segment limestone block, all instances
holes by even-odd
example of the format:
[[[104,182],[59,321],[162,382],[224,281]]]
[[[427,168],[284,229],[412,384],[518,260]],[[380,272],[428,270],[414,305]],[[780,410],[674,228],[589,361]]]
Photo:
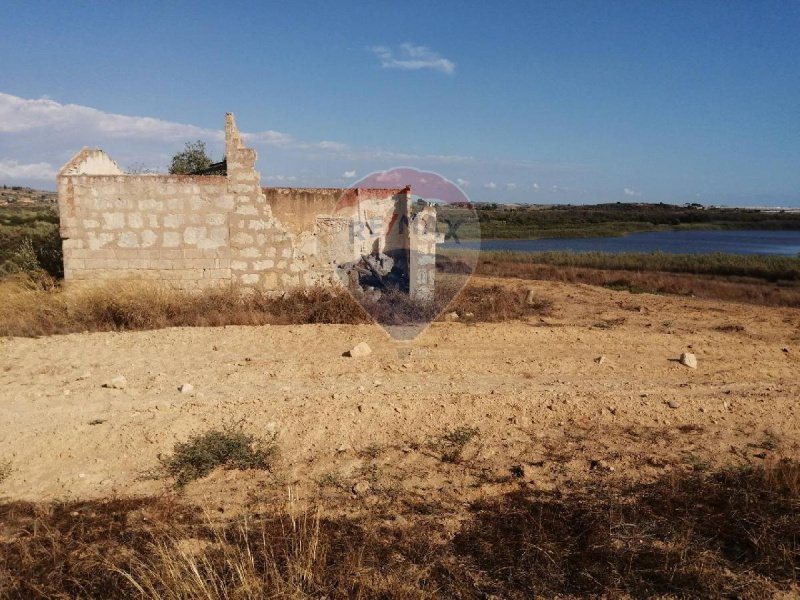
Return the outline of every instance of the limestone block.
[[[206,224],[213,226],[221,226],[226,224],[227,220],[226,216],[224,214],[216,213],[209,213],[205,217]]]
[[[236,210],[236,214],[243,215],[258,215],[258,210],[255,205],[249,204],[241,204]]]
[[[225,245],[226,243],[225,239],[219,240],[220,239],[215,240],[210,237],[204,237],[199,239],[197,243],[198,248],[207,250],[219,248]]]
[[[178,228],[183,226],[185,219],[183,215],[179,214],[168,214],[163,217],[163,226],[167,228]]]
[[[66,255],[66,250],[71,249],[80,249],[84,248],[84,241],[81,239],[75,238],[77,239],[63,239],[63,248]]]
[[[226,211],[231,211],[234,207],[234,197],[229,194],[225,194],[214,198],[212,203],[215,209],[220,209]]]
[[[95,250],[102,248],[112,242],[114,238],[114,235],[110,233],[99,233],[89,232],[88,245],[90,249]]]
[[[117,229],[121,229],[125,227],[125,214],[120,212],[115,212],[111,213],[107,213],[103,214],[104,225],[104,229],[109,229],[113,230]]]
[[[299,287],[299,278],[297,275],[286,273],[280,274],[280,281],[283,287],[288,288]]]
[[[192,245],[196,245],[200,239],[206,237],[207,231],[207,227],[186,227],[183,233],[183,237],[184,243]]]
[[[228,231],[227,227],[223,226],[215,226],[209,228],[208,232],[208,236],[211,240],[222,243],[225,243],[227,239]]]
[[[154,231],[150,230],[146,230],[141,233],[141,247],[149,247],[154,245],[158,239],[158,235]]]
[[[163,245],[167,247],[176,247],[180,245],[182,236],[179,232],[165,231],[163,234]]]
[[[139,199],[137,203],[139,210],[144,212],[163,211],[164,209],[164,201],[160,200],[151,199],[147,198],[148,199]]]
[[[210,199],[197,196],[193,196],[190,201],[190,207],[192,211],[204,211],[210,209],[212,206]]]
[[[278,275],[275,273],[265,273],[263,276],[263,285],[265,289],[272,290],[277,289],[278,285]]]
[[[274,267],[274,261],[267,259],[265,260],[255,261],[253,264],[253,270],[261,271],[271,269]]]
[[[254,243],[254,239],[252,235],[243,232],[239,232],[232,237],[232,242],[240,246],[251,245]]]
[[[259,281],[259,275],[257,274],[248,273],[241,276],[240,279],[243,284],[250,285],[256,285]]]

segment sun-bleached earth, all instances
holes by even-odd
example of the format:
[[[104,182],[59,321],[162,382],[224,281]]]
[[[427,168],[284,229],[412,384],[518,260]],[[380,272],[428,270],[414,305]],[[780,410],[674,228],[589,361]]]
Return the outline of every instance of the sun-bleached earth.
[[[800,311],[669,296],[638,294],[553,282],[525,282],[538,296],[555,302],[551,314],[505,323],[435,323],[413,342],[394,342],[377,326],[323,325],[167,329],[147,332],[77,334],[34,339],[0,339],[0,460],[11,462],[11,474],[0,486],[0,498],[34,500],[91,498],[159,493],[173,489],[171,481],[158,475],[159,457],[170,453],[175,443],[210,428],[235,423],[260,436],[277,435],[281,456],[273,471],[219,471],[186,487],[187,498],[233,513],[253,503],[283,501],[288,497],[361,497],[395,493],[457,505],[523,482],[535,489],[562,489],[600,477],[647,481],[672,470],[754,464],[797,453],[800,442]],[[443,459],[449,450],[446,436],[459,428],[478,428],[455,458]],[[374,351],[367,358],[348,358],[343,353],[364,340]],[[676,362],[682,351],[696,354],[699,365],[695,371]],[[121,374],[128,380],[125,389],[108,389],[101,385]],[[186,395],[177,388],[187,382],[195,389]],[[509,279],[482,282],[509,284]]]

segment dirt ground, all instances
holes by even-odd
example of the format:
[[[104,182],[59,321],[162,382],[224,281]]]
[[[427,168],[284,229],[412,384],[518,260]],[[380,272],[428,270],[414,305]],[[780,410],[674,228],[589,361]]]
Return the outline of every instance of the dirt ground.
[[[634,294],[581,285],[487,279],[481,282],[528,286],[555,303],[551,315],[498,324],[436,323],[413,342],[394,342],[377,326],[323,325],[168,329],[148,332],[73,334],[42,339],[0,339],[0,461],[11,461],[12,473],[0,486],[0,500],[80,499],[170,492],[172,483],[157,474],[159,458],[193,433],[234,421],[258,435],[276,434],[282,457],[273,471],[220,471],[185,487],[186,498],[229,514],[292,498],[356,499],[367,504],[392,494],[459,506],[522,483],[534,489],[568,489],[600,477],[645,481],[676,469],[700,469],[753,463],[800,453],[800,311],[650,294]],[[460,427],[479,428],[457,460],[442,460],[447,448],[442,437]],[[342,353],[364,340],[374,349],[368,358],[346,358]],[[696,354],[699,364],[695,371],[676,361],[684,350]],[[124,390],[101,387],[118,374],[128,379]],[[177,390],[184,382],[195,387],[188,395]]]

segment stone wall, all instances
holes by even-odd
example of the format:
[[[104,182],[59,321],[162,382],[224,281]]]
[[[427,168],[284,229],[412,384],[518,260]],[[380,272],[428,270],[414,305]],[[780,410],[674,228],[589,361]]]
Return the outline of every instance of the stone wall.
[[[59,176],[58,184],[65,273],[66,281],[94,281],[112,279],[140,279],[168,281],[184,288],[199,288],[227,283],[231,278],[228,222],[234,199],[227,193],[226,179],[222,177],[151,176],[141,175],[92,175],[79,172]]]
[[[226,115],[226,176],[162,176],[125,174],[103,151],[84,149],[60,170],[57,178],[66,281],[87,283],[115,279],[141,279],[164,282],[186,289],[235,285],[272,291],[317,285],[338,285],[335,266],[351,262],[370,252],[385,252],[409,268],[409,248],[425,249],[413,270],[412,285],[433,286],[433,274],[420,265],[430,259],[424,254],[435,248],[435,242],[425,241],[423,228],[415,235],[409,230],[410,189],[343,189],[261,188],[259,172],[255,168],[256,152],[244,145],[232,114]]]

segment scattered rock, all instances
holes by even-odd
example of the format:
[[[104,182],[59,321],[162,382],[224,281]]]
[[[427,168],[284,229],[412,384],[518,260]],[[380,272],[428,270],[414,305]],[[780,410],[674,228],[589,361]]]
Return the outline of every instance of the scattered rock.
[[[603,355],[600,356],[596,358],[595,357],[595,362],[600,365],[604,364],[606,361],[606,357]]]
[[[362,358],[368,356],[372,351],[368,344],[365,342],[361,342],[343,355],[355,358]]]
[[[512,477],[515,478],[524,478],[526,473],[525,474],[525,469],[523,465],[516,464],[518,465],[512,465],[509,470]]]
[[[194,388],[192,384],[187,383],[183,383],[178,389],[182,394],[188,394],[193,392]]]
[[[78,376],[76,380],[85,380],[90,378],[91,376],[91,372],[87,371],[85,371],[79,376]]]
[[[127,381],[125,377],[120,375],[103,384],[102,387],[106,388],[117,389],[125,389],[127,385]]]
[[[370,484],[365,481],[358,481],[352,488],[352,492],[356,495],[364,495],[370,491]]]
[[[449,322],[453,322],[459,320],[459,316],[457,312],[450,312],[445,315],[444,320]]]
[[[693,369],[697,369],[697,359],[695,355],[691,353],[682,353],[680,357],[679,362],[683,365]]]
[[[678,401],[674,400],[669,400],[667,403],[668,407],[672,409],[676,409],[680,407],[680,403]]]

